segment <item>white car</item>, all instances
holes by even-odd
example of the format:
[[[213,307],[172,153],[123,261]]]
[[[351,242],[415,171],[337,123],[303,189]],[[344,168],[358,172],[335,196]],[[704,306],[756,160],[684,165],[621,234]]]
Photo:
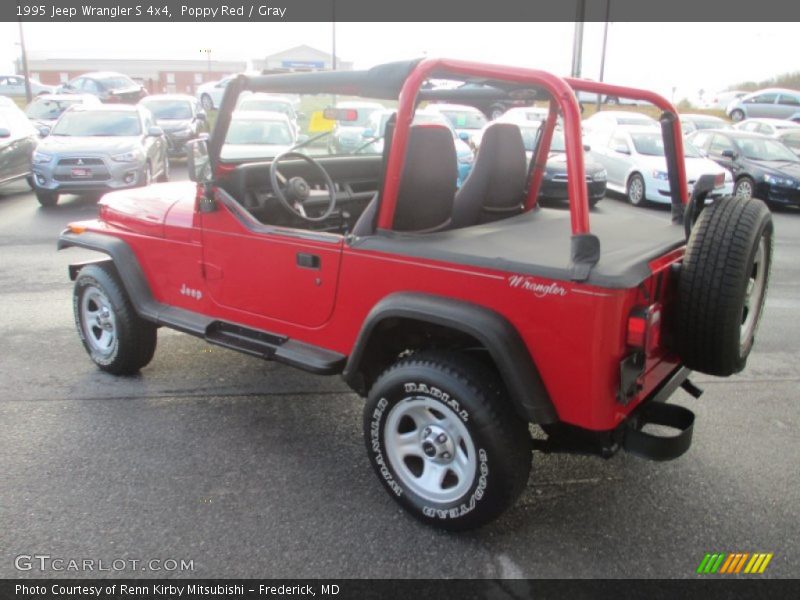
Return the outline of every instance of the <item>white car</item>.
[[[289,150],[297,143],[298,139],[294,129],[285,114],[277,112],[261,111],[235,111],[232,115],[226,138],[221,150],[220,158],[225,161],[269,160],[280,154]]]
[[[234,76],[229,76],[217,81],[208,82],[198,86],[195,94],[204,110],[209,111],[220,107],[225,90],[228,84],[233,80]]]
[[[743,120],[735,124],[733,128],[744,131],[758,133],[772,137],[777,137],[777,135],[787,130],[795,130],[800,129],[800,123],[783,119],[761,118],[753,118]]]
[[[281,113],[286,115],[295,132],[295,136],[299,135],[298,114],[295,109],[295,103],[291,98],[273,94],[265,93],[242,93],[237,103],[236,110],[245,111],[264,111]]]
[[[694,132],[703,129],[728,129],[732,127],[729,122],[716,116],[700,114],[680,114],[679,116],[684,136]]]
[[[592,147],[592,156],[607,169],[607,189],[626,194],[631,204],[639,206],[651,202],[663,204],[670,204],[671,200],[662,132],[652,127],[620,126],[612,132],[606,144]],[[691,195],[694,183],[703,174],[724,175],[724,185],[715,190],[713,195],[733,194],[733,178],[730,172],[713,161],[704,157],[701,152],[690,143],[685,141],[684,150],[688,191]]]
[[[428,111],[440,114],[449,120],[460,139],[469,144],[473,135],[481,131],[487,123],[486,117],[481,111],[474,107],[465,105],[431,103],[425,108]]]
[[[620,126],[630,126],[659,127],[659,122],[647,115],[641,113],[630,111],[602,111],[594,114],[582,121],[582,127],[584,134],[588,137],[592,146],[597,143],[606,144],[608,136]]]
[[[540,122],[548,117],[549,109],[543,107],[529,106],[524,107],[517,107],[509,109],[496,120],[503,122],[523,123],[534,122]]]
[[[10,75],[0,74],[0,96],[21,97],[26,97],[25,77],[19,75]],[[51,93],[55,92],[57,86],[43,84],[35,79],[29,78],[31,93],[34,96],[46,93]]]

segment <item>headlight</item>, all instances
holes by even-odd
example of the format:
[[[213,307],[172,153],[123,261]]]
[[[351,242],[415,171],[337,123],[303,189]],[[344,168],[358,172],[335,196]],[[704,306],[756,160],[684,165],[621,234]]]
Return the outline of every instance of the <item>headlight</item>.
[[[136,149],[131,151],[111,156],[112,160],[119,162],[136,162],[140,161],[143,157],[142,153]]]
[[[604,169],[594,174],[593,179],[599,181],[606,180],[607,178],[607,171]]]
[[[34,151],[32,158],[34,164],[48,164],[53,160],[53,156],[39,151]]]
[[[656,180],[660,180],[667,181],[668,179],[668,173],[665,171],[657,170],[652,171],[652,175]]]
[[[763,180],[769,184],[773,185],[786,186],[794,186],[796,182],[794,179],[787,177],[781,177],[768,174],[763,176]]]
[[[458,156],[458,162],[462,164],[472,164],[474,161],[474,155],[471,153],[465,153],[465,154]]]

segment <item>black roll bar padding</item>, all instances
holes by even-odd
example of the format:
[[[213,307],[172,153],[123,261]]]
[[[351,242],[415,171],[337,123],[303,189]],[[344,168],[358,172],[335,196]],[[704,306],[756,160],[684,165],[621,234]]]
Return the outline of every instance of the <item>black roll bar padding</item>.
[[[574,281],[584,281],[588,278],[592,268],[596,265],[600,257],[600,240],[596,235],[589,233],[583,234],[573,234],[571,238],[571,279]]]
[[[678,172],[676,148],[674,134],[674,123],[678,117],[673,113],[665,111],[661,114],[660,121],[665,149],[665,154],[667,165],[668,178],[670,187],[672,222],[676,224],[680,224],[684,222],[684,208],[680,193],[680,187],[678,179]]]
[[[686,207],[686,211],[683,222],[687,242],[690,236],[691,231],[696,221],[704,207],[707,196],[715,187],[716,176],[712,174],[705,174],[700,176],[695,184],[692,195]]]

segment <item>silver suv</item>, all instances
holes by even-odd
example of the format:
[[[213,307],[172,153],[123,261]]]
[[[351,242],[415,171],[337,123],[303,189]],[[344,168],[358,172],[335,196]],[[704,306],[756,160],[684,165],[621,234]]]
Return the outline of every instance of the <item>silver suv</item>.
[[[169,176],[168,144],[163,130],[157,126],[151,112],[142,106],[108,105],[88,107],[76,105],[65,111],[33,154],[33,180],[38,201],[45,207],[55,206],[61,193],[75,194],[102,193],[112,190],[148,185],[152,180],[167,181]]]

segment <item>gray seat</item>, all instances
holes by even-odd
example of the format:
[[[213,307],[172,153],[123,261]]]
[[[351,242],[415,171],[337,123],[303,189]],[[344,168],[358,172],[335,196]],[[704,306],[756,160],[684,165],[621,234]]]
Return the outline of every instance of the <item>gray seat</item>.
[[[485,130],[472,170],[457,193],[455,199],[451,228],[456,229],[496,220],[519,214],[522,210],[527,179],[527,162],[523,140],[519,127],[510,123],[493,123]]]
[[[432,124],[415,125],[410,128],[405,162],[399,186],[392,230],[424,233],[438,231],[448,228],[450,224],[457,183],[457,161],[454,140],[451,131],[444,126]],[[373,234],[376,227],[378,200],[377,193],[362,214],[353,229],[354,236],[364,236]]]

